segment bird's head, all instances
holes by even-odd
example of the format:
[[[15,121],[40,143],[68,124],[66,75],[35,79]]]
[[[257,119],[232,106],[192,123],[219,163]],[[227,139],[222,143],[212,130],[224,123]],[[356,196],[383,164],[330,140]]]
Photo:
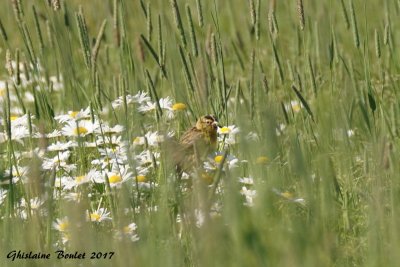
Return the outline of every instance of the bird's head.
[[[213,115],[206,115],[201,117],[197,120],[196,127],[199,130],[205,131],[210,133],[211,132],[216,132],[218,127],[218,122],[215,116]]]

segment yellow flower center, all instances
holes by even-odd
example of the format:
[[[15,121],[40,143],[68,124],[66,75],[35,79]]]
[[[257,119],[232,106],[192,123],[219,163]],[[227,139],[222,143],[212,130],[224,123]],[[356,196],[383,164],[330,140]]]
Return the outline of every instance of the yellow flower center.
[[[70,234],[68,233],[63,233],[62,236],[63,242],[68,242],[70,239]]]
[[[257,158],[256,161],[257,164],[265,164],[269,161],[268,157],[264,156],[261,156]]]
[[[78,176],[75,178],[75,182],[77,183],[81,183],[85,178],[85,175],[81,175],[83,176]]]
[[[300,104],[296,102],[297,103],[292,104],[292,107],[293,111],[297,113],[298,112],[301,110],[301,105]]]
[[[140,137],[136,137],[135,139],[134,137],[133,143],[136,144],[140,144],[141,140],[141,138]]]
[[[231,132],[231,129],[225,126],[221,128],[220,131],[222,134],[227,134]]]
[[[67,222],[62,222],[58,225],[59,231],[66,231],[69,225],[69,223]]]
[[[172,107],[173,110],[176,111],[182,110],[186,109],[186,105],[183,103],[175,103]]]
[[[79,112],[77,111],[70,111],[69,114],[72,118],[76,118],[76,117]]]
[[[122,181],[122,179],[120,175],[114,174],[109,177],[109,182],[112,183],[117,183]]]
[[[283,192],[282,191],[281,196],[289,199],[293,198],[293,194],[289,192],[285,191],[287,192]]]
[[[123,226],[123,233],[127,234],[131,233],[131,228],[129,226],[125,226],[124,228]]]
[[[20,177],[21,176],[21,172],[15,169],[16,170],[12,170],[12,175],[16,177]]]
[[[10,116],[10,120],[13,121],[14,121],[20,117],[16,116]]]
[[[217,155],[217,157],[216,155],[214,159],[215,161],[215,162],[219,164],[220,163],[221,163],[224,157],[221,155]]]
[[[90,216],[91,220],[94,221],[100,221],[101,216],[99,214],[95,213],[91,213]]]
[[[62,186],[62,184],[61,180],[56,180],[55,183],[54,187],[55,186],[57,188]]]
[[[88,130],[84,127],[78,127],[74,129],[73,133],[76,135],[84,134],[88,133]]]
[[[136,176],[137,183],[138,181],[139,183],[142,182],[146,182],[147,179],[146,178],[144,175],[140,175]]]
[[[2,88],[0,88],[0,97],[5,95],[6,90],[5,90]]]

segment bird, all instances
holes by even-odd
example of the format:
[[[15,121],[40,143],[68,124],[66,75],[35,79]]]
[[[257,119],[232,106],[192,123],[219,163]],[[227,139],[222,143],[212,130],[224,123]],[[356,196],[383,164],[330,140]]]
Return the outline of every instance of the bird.
[[[177,168],[178,173],[186,172],[190,172],[199,167],[200,163],[205,159],[207,155],[211,153],[217,149],[217,139],[218,119],[213,115],[204,115],[197,120],[196,124],[184,132],[175,146],[172,152],[172,159]]]
[[[187,222],[195,223],[194,209],[205,206],[205,202],[207,194],[205,183],[201,183],[202,179],[196,179],[196,177],[202,178],[202,163],[210,152],[217,149],[217,135],[218,123],[217,118],[213,115],[205,115],[197,119],[196,123],[182,134],[179,139],[169,138],[163,142],[167,162],[170,166],[175,168],[175,179],[170,179],[175,185],[176,204],[175,215],[180,214],[182,220]],[[183,176],[185,172],[187,175]]]

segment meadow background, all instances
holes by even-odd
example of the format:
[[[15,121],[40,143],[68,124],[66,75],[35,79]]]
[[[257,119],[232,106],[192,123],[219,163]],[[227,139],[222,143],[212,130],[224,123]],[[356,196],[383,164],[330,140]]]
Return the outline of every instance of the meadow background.
[[[398,51],[400,2],[393,0],[371,1],[352,0],[324,1],[244,1],[160,0],[22,1],[3,1],[0,13],[0,81],[0,180],[0,236],[1,266],[75,266],[80,265],[113,266],[399,266],[400,247],[399,94],[399,56]],[[208,158],[202,175],[192,174],[192,189],[180,182],[169,159],[172,152],[162,146],[167,137],[176,138],[203,114],[216,114],[221,125],[218,152]],[[12,262],[6,258],[7,252],[14,250],[53,253],[57,248],[70,252],[115,252],[111,259],[59,260],[19,260]]]

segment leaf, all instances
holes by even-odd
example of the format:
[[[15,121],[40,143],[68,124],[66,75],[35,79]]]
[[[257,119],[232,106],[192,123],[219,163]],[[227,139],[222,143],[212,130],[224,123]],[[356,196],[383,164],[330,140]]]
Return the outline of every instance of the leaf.
[[[285,119],[286,124],[289,124],[289,120],[288,115],[285,108],[284,104],[281,102],[281,106]]]
[[[369,131],[371,132],[371,127],[369,118],[367,110],[364,105],[365,105],[365,103],[359,102],[359,106],[361,110],[363,117],[367,125]]]
[[[314,117],[312,112],[307,102],[301,94],[294,85],[292,85],[292,89],[293,89],[297,96],[298,97],[305,108],[307,112],[311,117],[314,122]]]
[[[156,61],[160,68],[164,76],[167,77],[166,72],[164,66],[161,65],[159,59],[159,57],[156,52],[153,48],[150,43],[142,33],[140,36],[144,43],[146,47],[147,47],[154,59]]]
[[[375,112],[376,108],[376,102],[371,92],[369,92],[368,95],[369,105],[372,111]]]

